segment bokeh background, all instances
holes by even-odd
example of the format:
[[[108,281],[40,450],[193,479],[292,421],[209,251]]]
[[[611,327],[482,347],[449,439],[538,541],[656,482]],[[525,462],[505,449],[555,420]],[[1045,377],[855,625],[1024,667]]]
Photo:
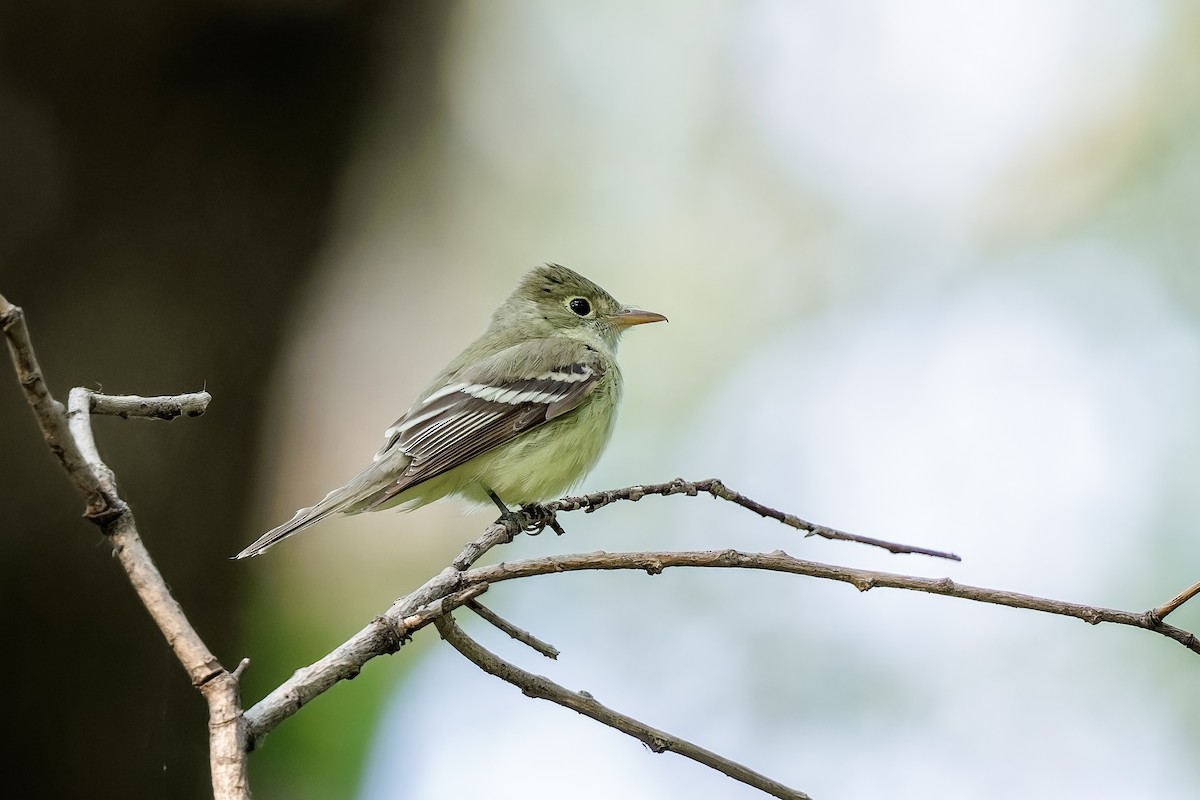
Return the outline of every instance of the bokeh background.
[[[165,424],[99,420],[97,436],[159,564],[194,622],[228,668],[248,655],[247,702],[334,647],[441,566],[491,518],[453,505],[334,521],[248,563],[227,556],[358,470],[425,380],[474,336],[524,269],[561,261],[672,323],[632,331],[622,349],[627,395],[612,446],[582,489],[713,475],[759,500],[840,529],[960,552],[953,565],[808,539],[708,499],[658,499],[564,519],[569,536],[519,539],[503,557],[601,549],[743,548],[957,580],[1135,611],[1155,606],[1200,577],[1200,231],[1200,9],[1182,0],[739,2],[274,3],[49,3],[0,6],[0,291],[25,308],[51,387],[152,394],[208,388],[215,400],[205,418]],[[550,576],[494,589],[487,603],[564,651],[550,663],[466,618],[467,628],[517,663],[820,797],[1195,797],[1200,783],[1200,668],[1193,653],[1155,635],[955,601],[770,574],[681,573]],[[4,610],[10,783],[48,797],[208,797],[205,712],[42,443],[14,380],[0,390]],[[755,797],[747,788],[519,693],[469,666],[427,632],[285,722],[252,758],[252,785],[260,798]],[[1200,629],[1195,602],[1171,621]]]

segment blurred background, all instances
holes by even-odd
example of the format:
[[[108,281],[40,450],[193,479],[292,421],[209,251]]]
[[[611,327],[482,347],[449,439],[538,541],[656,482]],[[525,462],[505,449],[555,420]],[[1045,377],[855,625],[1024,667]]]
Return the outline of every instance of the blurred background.
[[[51,2],[0,6],[0,291],[24,308],[51,389],[153,394],[208,389],[215,399],[204,418],[166,424],[99,419],[98,440],[176,597],[228,669],[247,656],[246,705],[339,644],[442,566],[494,516],[445,503],[416,512],[334,520],[249,563],[227,557],[359,470],[426,380],[476,335],[523,271],[545,260],[571,265],[627,302],[667,314],[671,324],[633,330],[621,349],[627,396],[612,444],[581,490],[713,475],[764,503],[843,530],[960,552],[959,565],[809,539],[711,499],[662,498],[562,519],[569,535],[519,539],[495,558],[590,550],[740,548],[930,576],[1130,610],[1150,609],[1200,578],[1200,232],[1200,7],[1178,0],[747,2],[556,3],[196,2],[170,4]],[[564,651],[550,663],[460,613],[465,626],[508,659],[818,797],[1195,797],[1200,780],[1200,662],[1184,648],[1153,634],[902,592],[868,592],[790,576],[701,572],[551,576],[493,588],[487,604]],[[4,609],[11,778],[44,796],[207,798],[206,712],[43,444],[15,381],[0,381]],[[395,657],[376,661],[284,723],[251,758],[252,787],[262,798],[757,797],[724,777],[639,744],[479,673],[425,630]],[[1170,620],[1200,630],[1196,601]]]

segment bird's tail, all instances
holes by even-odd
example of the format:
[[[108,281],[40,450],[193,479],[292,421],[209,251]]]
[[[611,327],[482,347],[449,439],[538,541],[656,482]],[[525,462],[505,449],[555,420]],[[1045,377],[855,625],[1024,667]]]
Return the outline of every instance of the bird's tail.
[[[337,513],[340,509],[336,502],[331,503],[335,498],[336,489],[316,505],[298,510],[290,520],[264,534],[253,543],[237,554],[234,558],[241,559],[258,555],[282,540],[327,517]]]
[[[369,475],[372,471],[368,469],[358,476],[347,485],[334,490],[313,506],[299,509],[291,519],[279,526],[263,534],[260,538],[236,555],[234,559],[241,559],[258,555],[279,542],[326,518],[342,513],[357,513],[353,506],[361,500],[364,492],[377,490],[370,479],[375,475]]]

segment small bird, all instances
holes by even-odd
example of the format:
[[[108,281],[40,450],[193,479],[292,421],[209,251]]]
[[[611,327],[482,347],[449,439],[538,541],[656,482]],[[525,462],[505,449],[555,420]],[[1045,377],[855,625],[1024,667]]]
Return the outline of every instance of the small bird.
[[[434,379],[399,420],[386,431],[384,444],[364,471],[311,507],[300,509],[290,520],[266,533],[234,558],[255,556],[288,537],[334,514],[353,514],[390,508],[410,510],[453,494],[478,503],[496,502],[504,511],[511,504],[527,507],[558,496],[579,482],[598,460],[612,432],[621,392],[621,376],[614,356],[622,332],[633,325],[667,320],[663,315],[622,305],[601,287],[566,267],[548,263],[525,274],[507,300],[494,313],[489,328]]]

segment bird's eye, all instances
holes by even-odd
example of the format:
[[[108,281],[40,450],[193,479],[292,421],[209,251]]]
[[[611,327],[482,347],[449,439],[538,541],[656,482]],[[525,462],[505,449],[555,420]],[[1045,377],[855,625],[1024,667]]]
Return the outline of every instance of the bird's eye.
[[[591,306],[586,298],[576,297],[569,301],[568,306],[574,313],[581,317],[586,317],[591,311]]]

